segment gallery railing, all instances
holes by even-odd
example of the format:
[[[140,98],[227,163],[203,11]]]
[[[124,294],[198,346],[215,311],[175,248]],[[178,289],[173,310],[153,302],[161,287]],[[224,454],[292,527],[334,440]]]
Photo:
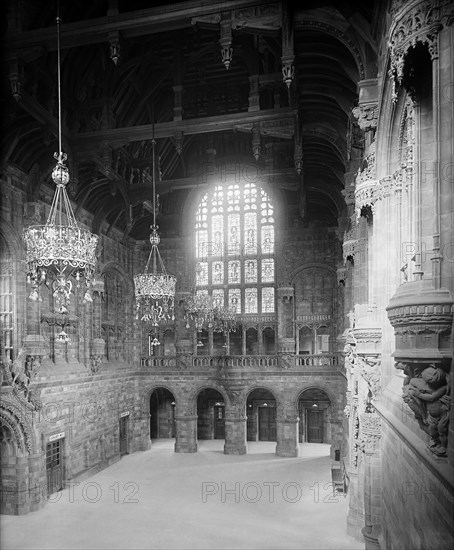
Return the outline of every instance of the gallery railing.
[[[286,370],[298,371],[302,372],[314,369],[320,370],[324,369],[333,370],[338,370],[342,368],[342,362],[340,354],[331,354],[298,355],[286,354],[271,355],[205,356],[180,355],[176,356],[154,356],[142,357],[141,364],[143,369],[160,371],[165,370],[183,370],[198,371],[221,370],[263,370],[267,371]]]

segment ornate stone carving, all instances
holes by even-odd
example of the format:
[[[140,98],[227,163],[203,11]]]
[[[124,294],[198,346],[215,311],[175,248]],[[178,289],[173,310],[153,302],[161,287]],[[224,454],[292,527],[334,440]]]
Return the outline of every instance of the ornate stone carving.
[[[361,104],[356,107],[352,109],[352,113],[358,121],[358,124],[361,129],[367,131],[375,129],[377,127],[378,115],[378,104],[375,102],[371,103],[367,103]]]
[[[390,51],[391,65],[389,73],[393,81],[393,88],[392,95],[393,101],[397,101],[397,89],[402,82],[404,74],[405,57],[409,49],[419,43],[427,44],[429,53],[432,59],[438,58],[438,34],[444,25],[451,25],[454,14],[454,7],[451,0],[442,0],[438,1],[428,0],[422,0],[418,2],[404,2],[400,0],[394,3],[393,9],[395,13],[389,34],[388,46]]]
[[[396,363],[396,368],[403,370],[406,375],[403,385],[403,400],[413,412],[420,428],[430,436],[428,447],[431,452],[440,457],[447,457],[447,444],[449,424],[450,402],[449,374],[442,368],[433,364],[427,365],[404,363]]]
[[[372,403],[376,400],[381,388],[381,378],[380,371],[381,359],[377,356],[373,355],[367,356],[357,354],[357,365],[360,370],[360,374],[368,384],[369,394],[367,398],[368,402]]]
[[[443,336],[448,337],[451,331],[453,316],[453,300],[449,290],[442,288],[436,289],[432,287],[431,281],[425,279],[412,281],[400,285],[387,307],[388,317],[395,333],[395,349],[393,356],[398,360],[405,361],[433,362],[440,364],[443,358],[451,357],[450,346],[443,343]]]
[[[349,186],[342,190],[341,193],[344,197],[347,206],[356,204],[355,203],[355,189],[354,185],[349,185]]]
[[[189,354],[179,354],[177,357],[177,366],[179,370],[187,370],[191,368],[193,360],[193,356]]]
[[[37,375],[41,366],[41,356],[26,355],[25,349],[21,348],[14,362],[8,361],[2,361],[1,364],[3,375],[7,385],[11,386],[12,390],[18,401],[29,409],[40,410],[42,407],[41,399],[31,390],[30,386]]]
[[[294,354],[282,353],[280,354],[279,355],[279,366],[284,370],[288,370],[290,369],[295,365]]]
[[[280,287],[277,289],[277,293],[278,299],[283,301],[284,302],[290,302],[293,300],[295,291],[294,287],[290,286],[288,287]]]
[[[371,145],[371,150],[364,160],[366,164],[362,170],[359,170],[356,178],[355,199],[355,208],[357,221],[360,218],[362,207],[369,206],[373,209],[376,201],[378,197],[375,191],[377,187],[375,160],[375,147]]]
[[[370,453],[375,451],[378,449],[381,437],[381,421],[379,415],[373,412],[366,412],[361,415],[359,420],[360,426],[360,431],[358,439],[358,446],[363,452]]]
[[[0,410],[0,421],[5,424],[14,435],[15,441],[19,449],[22,454],[34,452],[36,445],[33,433],[33,427],[32,422],[28,419],[28,415],[24,414],[23,403],[19,401],[14,393],[2,394],[2,398]]]
[[[350,232],[345,234],[343,245],[343,260],[345,264],[350,256],[353,260],[356,253],[365,249],[367,241],[364,237],[360,239],[356,238],[356,232],[353,234]]]

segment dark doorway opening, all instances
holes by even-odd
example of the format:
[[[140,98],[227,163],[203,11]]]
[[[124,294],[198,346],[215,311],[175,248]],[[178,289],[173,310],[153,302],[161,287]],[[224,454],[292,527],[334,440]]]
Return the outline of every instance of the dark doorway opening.
[[[151,393],[150,402],[150,439],[171,438],[175,438],[175,412],[176,402],[172,393],[165,388],[158,388]]]

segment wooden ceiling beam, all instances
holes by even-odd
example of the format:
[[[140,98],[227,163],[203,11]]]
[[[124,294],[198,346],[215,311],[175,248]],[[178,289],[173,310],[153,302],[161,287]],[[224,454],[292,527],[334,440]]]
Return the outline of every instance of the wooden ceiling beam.
[[[283,108],[249,112],[244,112],[176,121],[156,123],[154,127],[154,135],[156,139],[173,137],[177,131],[182,131],[184,135],[192,135],[233,130],[239,125],[252,124],[256,122],[275,120],[286,118],[293,115],[293,110],[287,106]],[[153,139],[153,124],[147,124],[137,126],[86,132],[74,136],[73,146],[75,151],[82,152],[88,152],[93,151],[93,147],[107,141],[113,148],[118,147],[130,142]]]
[[[218,13],[225,10],[225,0],[192,0],[184,3],[168,4],[157,7],[73,22],[61,25],[61,49],[104,42],[109,39],[109,34],[116,31],[125,37],[139,36],[166,32],[191,26],[192,17]],[[4,48],[9,51],[34,49],[38,46],[44,46],[49,52],[57,49],[57,43],[55,26],[46,28],[9,34],[4,41]],[[231,0],[228,4],[229,10],[242,9],[252,6],[257,5],[257,0]],[[260,0],[260,4],[274,4],[277,0]]]

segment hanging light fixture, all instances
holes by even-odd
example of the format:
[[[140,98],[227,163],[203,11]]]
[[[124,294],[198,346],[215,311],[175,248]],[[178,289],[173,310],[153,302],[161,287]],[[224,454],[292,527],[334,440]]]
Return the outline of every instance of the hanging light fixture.
[[[200,290],[196,291],[197,282],[197,278],[200,277],[201,269],[200,263],[196,269],[196,275],[191,294],[184,302],[186,328],[190,328],[191,326],[200,332],[204,329],[208,331],[221,332],[225,334],[235,330],[237,309],[236,302],[232,302],[228,307],[220,303],[219,299],[209,295],[207,291]]]
[[[186,327],[188,330],[191,326],[200,332],[204,329],[207,330],[212,330],[215,325],[215,315],[216,305],[212,297],[205,291],[202,290],[196,291],[197,281],[201,274],[202,269],[199,263],[196,268],[196,273],[191,293],[184,301],[184,307],[185,313],[184,318],[186,322]]]
[[[215,332],[221,332],[225,334],[234,331],[236,327],[236,318],[237,310],[236,305],[226,306],[221,306],[217,307],[215,313],[216,319]]]
[[[160,242],[160,238],[157,231],[156,218],[157,197],[155,187],[155,148],[156,142],[154,138],[154,123],[153,125],[152,150],[152,174],[153,196],[153,223],[150,236],[151,250],[143,273],[137,274],[134,278],[136,306],[136,318],[140,318],[143,322],[150,322],[153,327],[157,327],[170,321],[174,321],[174,304],[176,284],[176,277],[167,273],[158,248]],[[154,346],[160,344],[156,332],[152,344]],[[149,271],[150,263],[152,271]]]
[[[91,287],[96,260],[96,249],[99,237],[87,230],[80,228],[75,218],[66,189],[70,179],[69,171],[65,164],[67,156],[62,150],[61,125],[61,82],[60,39],[60,18],[57,14],[58,103],[58,153],[53,154],[57,163],[51,174],[56,188],[46,225],[31,225],[23,231],[27,270],[27,282],[33,286],[29,297],[33,300],[39,300],[39,285],[48,282],[53,292],[55,313],[67,314],[70,298],[73,293],[74,281],[76,288],[80,288],[81,281],[85,280],[85,288],[84,301],[92,302]],[[66,332],[61,338],[66,338]]]

